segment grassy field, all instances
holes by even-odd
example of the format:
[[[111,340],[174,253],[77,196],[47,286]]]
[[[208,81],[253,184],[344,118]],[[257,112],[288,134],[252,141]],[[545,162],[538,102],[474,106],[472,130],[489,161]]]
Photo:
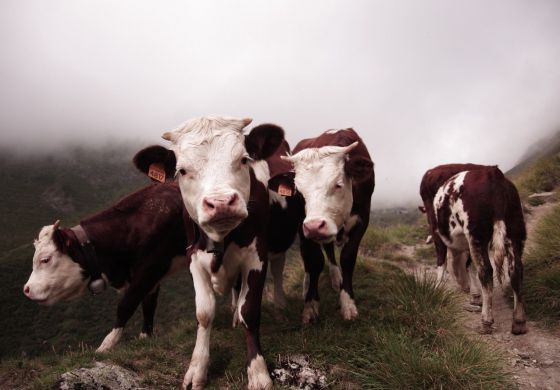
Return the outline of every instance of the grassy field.
[[[324,370],[330,388],[359,388],[382,389],[407,388],[446,388],[481,389],[512,388],[500,357],[480,343],[469,339],[462,334],[456,297],[450,292],[435,286],[433,281],[406,275],[396,268],[359,258],[355,287],[360,317],[352,322],[343,322],[339,315],[337,299],[325,274],[321,281],[321,315],[319,323],[303,327],[300,322],[302,269],[298,256],[291,254],[287,268],[287,285],[290,299],[284,322],[276,320],[271,302],[267,300],[263,307],[262,342],[269,368],[273,368],[277,360],[295,354],[309,355],[312,366]],[[183,275],[164,284],[157,316],[157,337],[150,340],[135,339],[140,329],[138,318],[129,325],[124,342],[112,352],[96,357],[92,351],[110,327],[111,307],[106,308],[89,317],[77,312],[71,328],[92,328],[88,342],[81,343],[82,335],[72,335],[73,341],[65,340],[69,347],[61,347],[62,339],[52,338],[52,351],[37,357],[14,357],[3,361],[0,373],[0,387],[18,386],[25,383],[36,389],[49,388],[61,373],[72,368],[92,365],[94,361],[109,360],[142,374],[144,385],[160,389],[175,388],[181,380],[195,340],[196,321],[194,316],[193,293],[188,277]],[[241,329],[232,329],[228,297],[220,298],[212,339],[208,388],[242,388],[246,387],[244,338]],[[72,331],[67,327],[56,332],[62,334]],[[103,323],[91,324],[96,318]]]
[[[550,213],[543,217],[537,226],[534,235],[531,239],[525,258],[525,298],[529,317],[536,319],[545,319],[552,323],[556,323],[560,318],[560,205],[556,205]]]

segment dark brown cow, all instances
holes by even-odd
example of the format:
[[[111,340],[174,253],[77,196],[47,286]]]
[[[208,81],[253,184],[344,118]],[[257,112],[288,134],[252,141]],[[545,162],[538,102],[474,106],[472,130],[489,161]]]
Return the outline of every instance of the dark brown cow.
[[[107,335],[97,351],[102,352],[111,349],[120,339],[125,325],[138,306],[142,302],[144,319],[141,337],[151,336],[153,329],[153,322],[160,282],[166,275],[187,267],[185,252],[187,241],[184,228],[184,221],[189,219],[181,200],[180,191],[176,184],[148,186],[128,196],[109,209],[81,221],[79,225],[61,230],[57,224],[43,227],[35,244],[32,274],[24,287],[25,295],[35,301],[50,305],[62,300],[77,298],[89,288],[94,294],[103,291],[107,282],[114,288],[124,290],[124,294],[118,305],[116,322],[112,331]]]
[[[507,259],[508,271],[514,295],[514,304],[512,330],[513,334],[526,333],[526,319],[521,291],[523,276],[522,254],[526,237],[525,225],[520,198],[515,187],[497,167],[478,167],[478,169],[463,171],[451,177],[439,188],[434,199],[435,233],[449,249],[460,252],[469,251],[478,274],[482,289],[482,330],[487,333],[492,331],[493,318],[492,313],[493,275],[495,269],[498,280],[502,280],[504,258]]]
[[[135,158],[136,165],[142,172],[148,172],[155,162],[169,177],[176,173],[184,204],[195,225],[198,238],[188,252],[191,259],[190,267],[196,295],[196,314],[198,322],[197,340],[182,387],[202,388],[206,382],[209,360],[210,333],[216,306],[214,291],[223,294],[230,292],[236,281],[240,280],[239,296],[234,296],[235,317],[245,328],[247,348],[247,365],[248,387],[252,389],[270,388],[272,384],[261,350],[259,334],[262,295],[267,269],[269,202],[267,178],[259,180],[253,164],[272,155],[284,139],[284,133],[280,128],[255,130],[245,137],[242,131],[252,120],[220,117],[203,117],[190,120],[174,131],[164,134],[163,138],[171,141],[172,150],[159,146],[153,146],[140,151]]]
[[[347,320],[355,318],[358,313],[354,300],[352,281],[353,273],[360,241],[368,226],[372,195],[375,184],[373,163],[362,140],[353,129],[329,130],[316,138],[303,140],[296,145],[292,156],[283,158],[293,164],[295,187],[304,204],[304,215],[299,229],[300,243],[300,251],[305,265],[304,298],[305,302],[302,319],[305,324],[317,319],[319,306],[318,280],[324,266],[323,248],[328,256],[332,287],[340,294],[341,315]],[[271,179],[271,187],[290,184],[289,175],[285,174],[283,178],[277,175]],[[342,273],[336,262],[334,248],[335,240],[342,246],[340,262]]]

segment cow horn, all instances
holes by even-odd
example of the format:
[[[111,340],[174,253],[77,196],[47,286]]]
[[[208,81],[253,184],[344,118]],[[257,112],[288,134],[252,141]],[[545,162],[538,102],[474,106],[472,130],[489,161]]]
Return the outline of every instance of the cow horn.
[[[56,220],[54,224],[53,225],[53,230],[57,230],[58,229],[60,224],[60,220]]]
[[[253,119],[251,118],[243,118],[242,120],[241,118],[242,128],[244,128],[250,124],[251,122],[252,124]]]

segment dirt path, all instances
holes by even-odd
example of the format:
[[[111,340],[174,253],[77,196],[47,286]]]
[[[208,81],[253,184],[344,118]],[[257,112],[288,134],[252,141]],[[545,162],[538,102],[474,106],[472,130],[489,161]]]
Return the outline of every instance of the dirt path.
[[[464,327],[470,335],[487,343],[493,348],[502,352],[508,359],[507,364],[520,388],[525,389],[560,389],[560,327],[555,329],[546,329],[537,322],[528,320],[528,334],[515,336],[510,333],[512,318],[512,309],[502,287],[496,283],[493,297],[494,331],[492,335],[481,335],[478,330],[480,329],[480,313],[464,311]],[[414,261],[406,263],[393,263],[408,272],[419,272],[419,274],[436,275],[435,258],[432,265]],[[527,216],[527,226],[530,237],[538,220],[548,212],[556,204],[546,204],[531,210],[531,214]],[[402,254],[412,258],[416,247],[402,247]],[[447,272],[445,285],[451,289],[459,289]],[[464,293],[464,306],[468,307],[469,295]]]

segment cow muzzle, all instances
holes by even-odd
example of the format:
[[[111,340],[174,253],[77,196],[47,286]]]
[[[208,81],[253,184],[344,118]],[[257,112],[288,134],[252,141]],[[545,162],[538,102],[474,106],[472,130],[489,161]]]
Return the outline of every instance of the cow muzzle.
[[[307,220],[303,222],[303,231],[306,238],[310,239],[319,243],[327,243],[333,241],[336,235],[336,232],[333,234],[328,222],[324,219],[318,218]]]
[[[203,218],[201,218],[201,223],[207,224],[218,230],[226,230],[231,227],[236,225],[248,215],[246,208],[237,193],[231,193],[233,194],[214,196],[208,196],[204,198],[202,203]]]

